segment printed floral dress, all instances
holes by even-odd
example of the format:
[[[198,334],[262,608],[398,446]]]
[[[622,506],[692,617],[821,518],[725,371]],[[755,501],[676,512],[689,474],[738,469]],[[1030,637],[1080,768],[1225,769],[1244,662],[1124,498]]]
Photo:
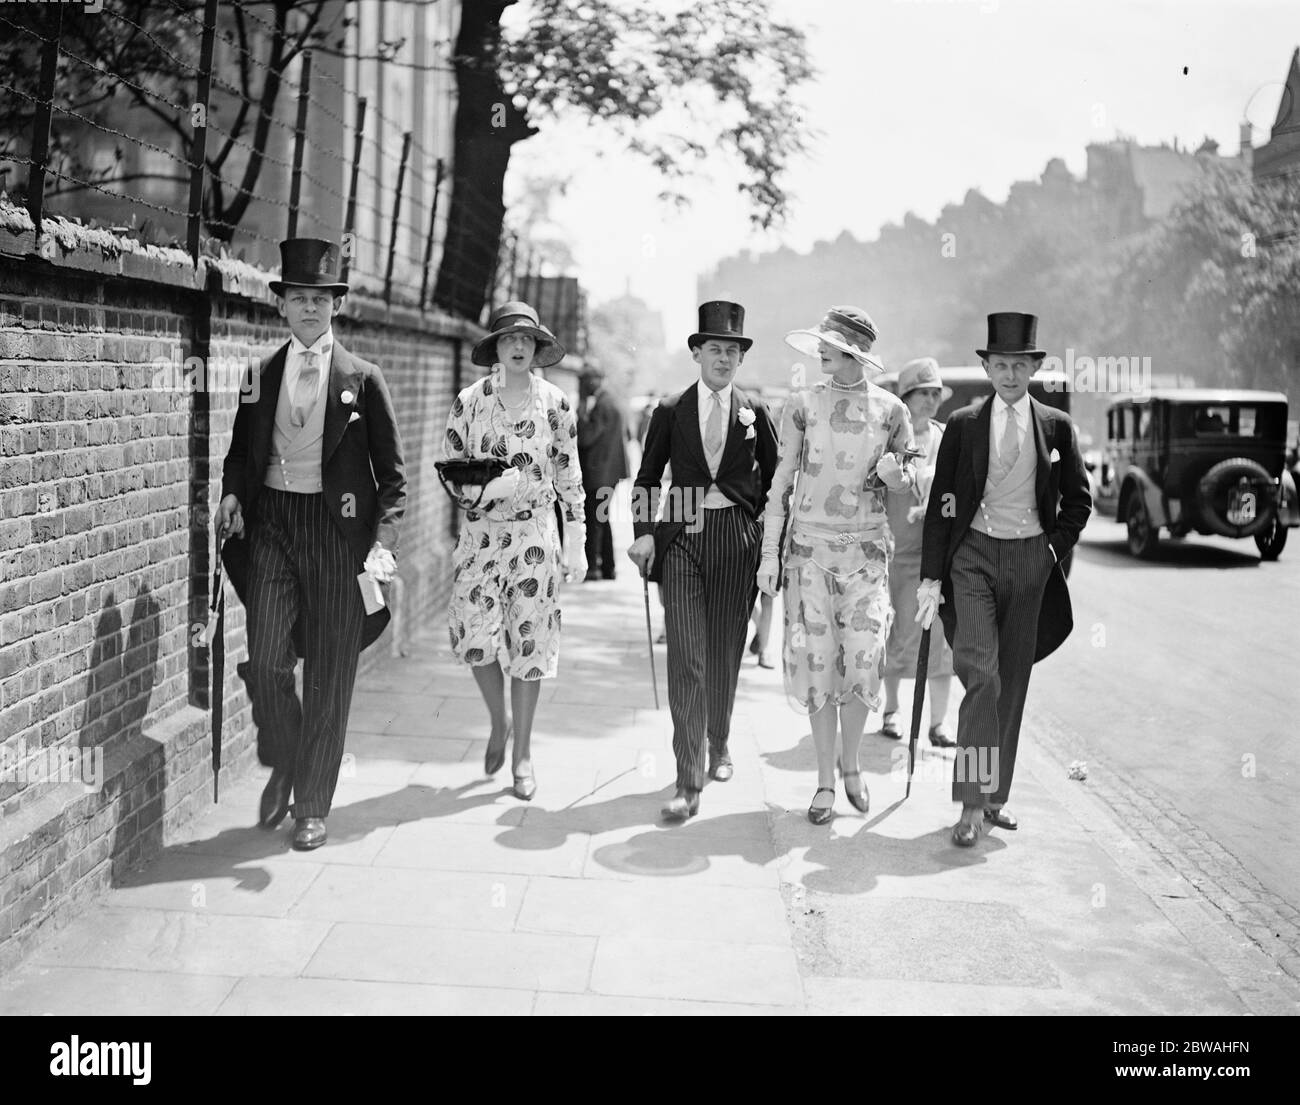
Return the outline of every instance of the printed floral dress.
[[[454,585],[448,613],[451,646],[456,657],[471,665],[487,665],[507,654],[502,668],[508,677],[532,680],[554,677],[557,672],[561,615],[558,598],[562,574],[562,554],[554,507],[558,496],[567,522],[584,522],[584,496],[576,450],[577,419],[562,389],[533,375],[529,402],[517,420],[504,408],[492,377],[488,376],[462,391],[453,402],[443,447],[446,459],[497,457],[523,471],[513,499],[488,501],[467,513],[454,555]]]
[[[788,514],[782,579],[785,632],[783,662],[786,692],[795,708],[809,713],[856,698],[873,710],[879,707],[886,644],[892,620],[887,571],[894,546],[886,515],[885,488],[876,473],[876,465],[885,452],[900,453],[913,447],[910,417],[900,399],[870,383],[843,390],[824,382],[792,395],[783,414],[779,463],[768,498],[764,522],[764,558],[776,558]],[[899,456],[909,481],[915,480],[913,461]]]

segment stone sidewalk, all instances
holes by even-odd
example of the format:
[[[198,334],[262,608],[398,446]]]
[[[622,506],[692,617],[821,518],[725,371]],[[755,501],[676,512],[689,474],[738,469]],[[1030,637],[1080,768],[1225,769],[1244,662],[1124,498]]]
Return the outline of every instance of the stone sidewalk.
[[[911,799],[903,803],[902,744],[869,734],[861,754],[873,809],[862,817],[838,794],[835,821],[819,829],[805,819],[816,778],[809,725],[786,705],[779,674],[744,662],[732,738],[736,778],[705,790],[699,818],[665,827],[657,815],[674,778],[662,645],[656,647],[662,710],[651,699],[641,587],[629,569],[618,581],[567,588],[560,677],[544,686],[533,743],[538,795],[530,805],[510,795],[508,767],[494,780],[482,774],[487,719],[469,672],[451,658],[441,626],[358,688],[327,846],[309,854],[290,851],[287,826],[272,834],[252,827],[264,772],[226,789],[221,802],[145,870],[44,944],[0,985],[0,1014],[420,1014],[1031,1013],[1104,1014],[1295,1013],[1295,994],[1270,960],[1154,858],[1035,742],[1029,716],[1015,785],[1019,832],[991,832],[970,852],[951,846],[950,755],[922,753]],[[1055,673],[1048,662],[1036,676],[1035,693],[1048,695]],[[656,634],[662,618],[652,591]]]

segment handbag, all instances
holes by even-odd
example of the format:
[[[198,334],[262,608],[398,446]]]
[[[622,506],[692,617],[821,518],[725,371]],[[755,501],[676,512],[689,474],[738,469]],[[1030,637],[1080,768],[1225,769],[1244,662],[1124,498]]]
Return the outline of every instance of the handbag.
[[[440,481],[454,503],[463,509],[472,510],[481,504],[486,487],[489,482],[504,473],[508,466],[504,460],[494,457],[445,460],[436,462],[434,466]],[[479,485],[478,499],[467,505],[457,488],[464,485]]]

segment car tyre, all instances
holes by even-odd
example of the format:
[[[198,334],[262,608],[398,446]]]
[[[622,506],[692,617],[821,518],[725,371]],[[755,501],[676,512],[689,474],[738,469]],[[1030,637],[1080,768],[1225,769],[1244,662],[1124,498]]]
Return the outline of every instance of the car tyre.
[[[1158,529],[1153,524],[1140,492],[1135,492],[1130,499],[1126,513],[1127,541],[1131,554],[1140,559],[1149,559],[1154,556],[1158,547],[1159,537]]]
[[[1278,559],[1286,543],[1287,535],[1287,527],[1279,521],[1275,514],[1269,528],[1255,535],[1254,539],[1263,561],[1274,561]]]

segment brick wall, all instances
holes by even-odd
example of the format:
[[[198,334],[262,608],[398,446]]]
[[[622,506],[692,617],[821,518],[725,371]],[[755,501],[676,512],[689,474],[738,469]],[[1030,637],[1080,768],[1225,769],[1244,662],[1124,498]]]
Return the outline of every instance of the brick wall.
[[[157,850],[212,800],[208,650],[202,635],[211,587],[211,517],[220,496],[220,471],[240,397],[238,381],[248,361],[267,357],[287,336],[262,278],[243,269],[237,288],[229,269],[139,257],[109,258],[83,251],[48,259],[0,256],[0,968],[19,957],[42,927],[62,921]],[[334,328],[345,346],[382,366],[398,413],[407,464],[409,500],[402,532],[393,627],[362,656],[362,670],[384,661],[409,635],[438,617],[450,588],[451,511],[431,468],[473,329],[449,319],[391,312],[354,300]],[[245,656],[244,613],[227,584],[223,779],[234,779],[256,764],[250,709],[233,666]],[[177,387],[187,365],[207,372],[204,388]]]

